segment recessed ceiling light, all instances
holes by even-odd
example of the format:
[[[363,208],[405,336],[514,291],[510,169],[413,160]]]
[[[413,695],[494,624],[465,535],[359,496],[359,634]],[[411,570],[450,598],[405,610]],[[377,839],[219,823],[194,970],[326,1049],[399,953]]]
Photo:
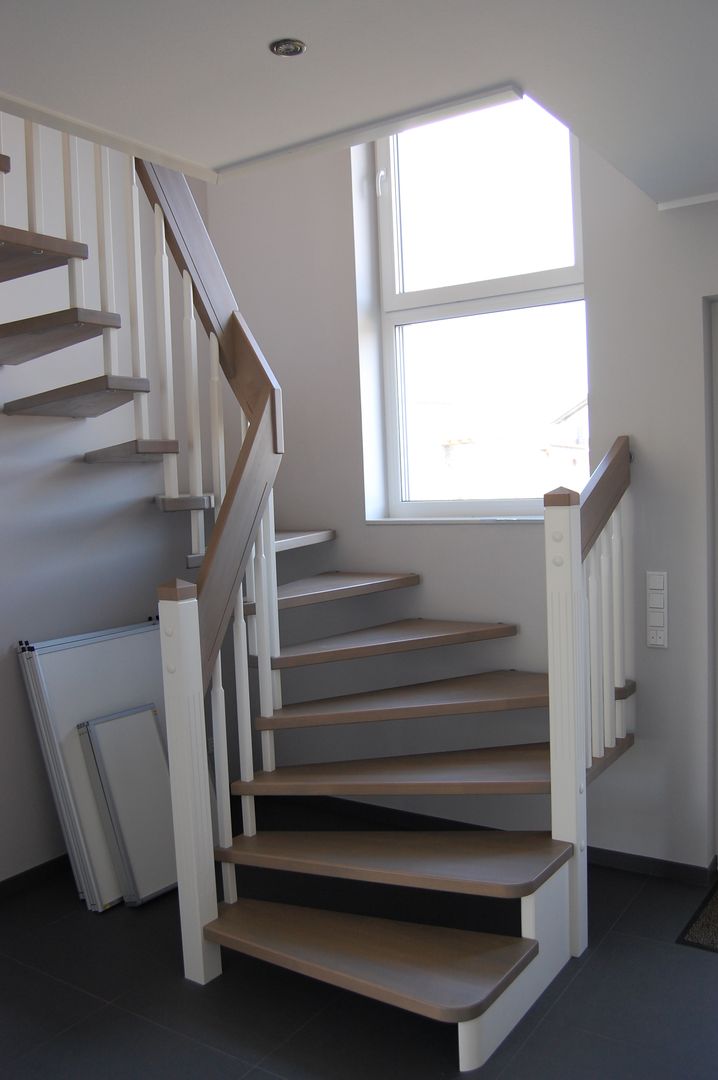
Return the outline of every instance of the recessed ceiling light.
[[[287,38],[283,38],[274,41],[270,43],[269,48],[274,55],[282,57],[292,57],[301,55],[305,52],[307,47],[305,43],[299,39]]]

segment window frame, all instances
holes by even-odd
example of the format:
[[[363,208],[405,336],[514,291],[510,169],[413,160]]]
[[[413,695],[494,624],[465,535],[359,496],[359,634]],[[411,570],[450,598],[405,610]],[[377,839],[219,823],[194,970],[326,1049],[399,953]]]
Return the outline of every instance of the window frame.
[[[543,498],[492,500],[402,500],[404,459],[402,449],[405,426],[402,419],[404,403],[400,395],[402,359],[397,350],[397,327],[414,323],[584,300],[578,139],[569,132],[574,240],[574,262],[572,266],[482,281],[402,293],[400,286],[400,270],[397,204],[396,134],[379,139],[374,143],[381,350],[383,359],[387,508],[389,519],[424,520],[523,520],[540,519],[543,515]],[[430,113],[419,121],[426,124],[440,118]]]

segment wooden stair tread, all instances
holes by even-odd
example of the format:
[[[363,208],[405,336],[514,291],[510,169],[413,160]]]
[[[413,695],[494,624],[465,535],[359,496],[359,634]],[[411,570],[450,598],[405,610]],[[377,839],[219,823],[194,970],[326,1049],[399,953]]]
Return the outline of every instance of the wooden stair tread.
[[[412,718],[426,716],[454,715],[542,707],[548,706],[548,679],[546,674],[510,670],[490,672],[289,705],[275,711],[271,718],[257,717],[256,729],[263,730]]]
[[[127,442],[87,452],[84,456],[84,461],[90,463],[122,464],[127,463],[161,463],[165,454],[179,454],[179,444],[177,440],[154,439],[135,439]]]
[[[11,159],[7,155],[0,153],[0,173],[6,174],[11,171]]]
[[[246,866],[484,896],[514,898],[532,894],[573,854],[572,844],[552,839],[549,833],[482,830],[478,831],[392,832],[283,832],[267,831],[254,836],[235,836],[231,848],[215,850],[218,860]]]
[[[414,573],[362,572],[332,571],[293,581],[278,587],[278,605],[280,610],[341,599],[358,595],[373,593],[417,585],[421,579]],[[245,615],[253,615],[256,610],[255,602],[245,601],[244,607]]]
[[[280,552],[327,542],[336,539],[336,532],[332,529],[324,529],[320,530],[279,530],[275,532],[275,551]]]
[[[634,745],[634,735],[630,733],[621,739],[617,739],[614,747],[606,747],[603,757],[593,758],[592,766],[587,771],[587,782],[591,783],[629,749]]]
[[[9,402],[4,405],[4,412],[9,415],[28,415],[81,418],[98,416],[133,400],[134,393],[149,393],[149,383],[148,379],[109,375],[103,375],[96,378],[73,384]]]
[[[196,510],[208,510],[213,508],[214,504],[214,495],[211,493],[196,495],[186,494],[175,496],[170,496],[158,495],[155,500],[159,507],[164,512],[176,512]]]
[[[6,281],[66,265],[70,258],[88,258],[88,248],[85,244],[19,229],[0,224],[0,282]]]
[[[405,619],[282,648],[279,657],[272,658],[272,668],[285,668],[401,652],[444,645],[458,644],[516,635],[517,627],[512,624],[426,619]],[[257,656],[250,656],[250,665],[257,666]]]
[[[479,749],[281,767],[272,772],[258,772],[252,781],[235,781],[230,788],[235,795],[274,795],[484,794],[528,794],[547,793],[550,789],[549,750],[547,742]]]
[[[436,1020],[455,1023],[481,1015],[538,953],[538,944],[532,940],[410,923],[253,900],[240,900],[233,904],[221,904],[219,917],[205,927],[205,938],[243,953]]]
[[[119,314],[79,308],[70,308],[0,325],[0,364],[16,365],[101,335],[105,328],[120,329],[121,319]]]

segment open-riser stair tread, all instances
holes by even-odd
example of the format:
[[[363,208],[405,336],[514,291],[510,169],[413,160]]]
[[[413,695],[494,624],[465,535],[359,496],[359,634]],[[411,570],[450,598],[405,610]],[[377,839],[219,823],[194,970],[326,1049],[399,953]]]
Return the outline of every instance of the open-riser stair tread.
[[[543,794],[550,791],[549,750],[547,742],[490,748],[279,767],[274,772],[258,772],[252,781],[234,781],[231,792],[238,795],[254,794],[292,795],[471,794]]]
[[[219,917],[204,928],[207,940],[334,985],[439,1021],[460,1022],[478,1017],[492,1004],[538,953],[538,944],[533,940],[403,922],[253,900],[240,900],[233,904],[221,904]]]
[[[247,866],[457,893],[515,899],[533,893],[573,854],[572,844],[552,839],[549,833],[492,831],[408,831],[330,832],[266,831],[253,836],[236,836],[231,848],[215,850],[217,859]]]
[[[332,529],[321,529],[317,530],[275,530],[275,549],[278,553],[302,547],[311,546],[332,541],[336,538],[336,531]]]
[[[88,245],[61,238],[19,229],[0,224],[0,282],[6,281],[66,265],[70,258],[88,259]]]
[[[160,509],[164,512],[178,512],[198,510],[206,511],[212,509],[214,505],[214,496],[211,492],[199,495],[185,494],[173,496],[158,495],[155,500]]]
[[[104,329],[120,329],[121,319],[119,314],[81,308],[70,308],[0,325],[0,364],[15,365],[55,352],[101,335]]]
[[[518,628],[513,624],[426,619],[405,619],[282,648],[279,657],[272,658],[272,666],[278,669],[408,651],[445,645],[466,643],[515,635]],[[250,665],[257,666],[257,656],[250,656]]]
[[[591,783],[616,761],[621,756],[634,745],[634,735],[630,733],[624,737],[617,739],[613,747],[606,747],[603,756],[593,758],[592,765],[587,771],[587,782]]]
[[[161,463],[165,454],[177,455],[179,451],[179,444],[177,440],[151,439],[137,439],[87,452],[84,456],[85,462],[92,463],[119,464],[152,463]]]
[[[548,679],[546,674],[511,670],[502,670],[362,693],[289,705],[275,711],[271,718],[258,717],[255,723],[258,730],[281,729],[308,726],[370,722],[431,716],[469,714],[531,708],[543,708],[548,706]]]
[[[294,580],[278,587],[278,605],[281,610],[407,587],[417,585],[420,579],[418,574],[412,573],[329,571],[307,578]],[[245,601],[244,607],[245,615],[253,615],[257,606],[251,601]]]
[[[9,156],[4,154],[0,153],[0,173],[6,174],[11,171],[11,160]]]
[[[134,393],[148,393],[150,388],[148,379],[111,375],[103,375],[96,378],[58,388],[28,397],[8,402],[4,405],[4,413],[11,415],[30,415],[73,418],[78,419],[98,416],[133,400]]]

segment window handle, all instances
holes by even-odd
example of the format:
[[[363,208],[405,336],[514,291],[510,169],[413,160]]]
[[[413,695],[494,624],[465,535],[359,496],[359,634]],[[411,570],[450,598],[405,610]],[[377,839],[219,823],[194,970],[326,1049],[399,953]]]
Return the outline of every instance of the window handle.
[[[377,198],[381,198],[382,194],[382,188],[383,184],[386,179],[387,175],[386,170],[382,168],[376,172],[376,194]]]

